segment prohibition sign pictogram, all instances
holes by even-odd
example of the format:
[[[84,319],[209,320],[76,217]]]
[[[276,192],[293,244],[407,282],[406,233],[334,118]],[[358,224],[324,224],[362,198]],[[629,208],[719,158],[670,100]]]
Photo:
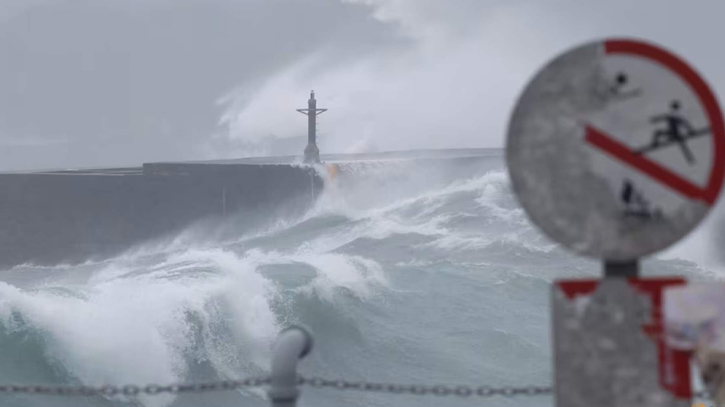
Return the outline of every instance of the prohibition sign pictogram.
[[[660,47],[637,40],[613,39],[586,44],[560,55],[544,67],[529,84],[520,98],[510,121],[506,154],[513,187],[529,216],[546,234],[578,253],[609,260],[631,260],[663,249],[682,238],[700,222],[717,200],[725,174],[725,124],[715,96],[700,75],[680,58]]]

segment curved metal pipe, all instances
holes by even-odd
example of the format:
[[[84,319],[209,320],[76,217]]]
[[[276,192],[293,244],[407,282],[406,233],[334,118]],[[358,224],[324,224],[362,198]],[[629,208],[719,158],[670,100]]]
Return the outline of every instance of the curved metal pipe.
[[[271,371],[271,386],[268,392],[272,407],[294,407],[299,396],[300,392],[297,387],[297,362],[311,352],[313,345],[313,337],[309,329],[296,325],[283,330],[280,334],[274,346],[273,351]]]

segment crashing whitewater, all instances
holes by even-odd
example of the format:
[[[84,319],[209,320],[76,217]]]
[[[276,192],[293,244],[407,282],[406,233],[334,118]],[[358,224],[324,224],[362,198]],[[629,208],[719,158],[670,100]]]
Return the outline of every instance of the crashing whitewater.
[[[342,164],[339,179],[330,182],[312,210],[299,219],[270,219],[264,227],[215,238],[193,229],[171,239],[149,243],[110,260],[52,267],[20,266],[0,273],[0,383],[103,384],[138,384],[225,379],[261,375],[267,371],[271,345],[279,330],[292,323],[304,323],[315,332],[316,348],[302,366],[302,374],[380,382],[514,385],[551,383],[548,301],[549,285],[554,278],[599,276],[599,264],[564,252],[533,228],[511,193],[501,157],[491,156],[475,170],[403,163]],[[267,405],[261,392],[245,391],[203,395],[159,396],[133,399],[90,397],[80,399],[0,395],[2,406],[178,406],[205,405],[214,406]],[[301,406],[438,405],[440,400],[305,389]],[[714,278],[711,273],[690,261],[652,259],[644,263],[645,275],[681,274],[694,279]],[[491,405],[551,405],[550,397],[524,400],[492,399]],[[467,406],[472,400],[449,401]]]

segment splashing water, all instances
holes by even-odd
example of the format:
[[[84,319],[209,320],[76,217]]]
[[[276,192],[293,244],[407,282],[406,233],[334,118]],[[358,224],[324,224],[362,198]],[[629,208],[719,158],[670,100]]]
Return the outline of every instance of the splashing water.
[[[199,231],[187,230],[183,239],[150,243],[111,260],[74,266],[40,267],[25,265],[4,271],[0,280],[0,382],[87,384],[162,383],[244,377],[267,372],[272,341],[284,326],[298,321],[311,327],[316,336],[316,349],[302,365],[302,373],[378,381],[502,385],[551,384],[548,302],[549,286],[552,278],[598,276],[599,264],[564,252],[533,228],[512,195],[500,156],[467,165],[419,163],[412,161],[340,164],[340,173],[308,213],[296,220],[270,219],[264,228],[240,232],[232,238],[209,242]],[[240,392],[144,397],[134,400],[95,397],[79,399],[0,395],[2,406],[191,406],[267,405],[262,392]],[[301,405],[439,405],[438,400],[346,392],[304,391]],[[692,278],[711,278],[704,269],[688,261],[652,259],[645,263],[646,274],[683,274]],[[551,405],[551,397],[526,400],[491,399],[491,405]]]

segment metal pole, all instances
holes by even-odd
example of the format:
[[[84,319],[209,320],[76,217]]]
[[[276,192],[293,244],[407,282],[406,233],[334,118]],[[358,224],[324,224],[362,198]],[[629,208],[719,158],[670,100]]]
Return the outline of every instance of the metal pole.
[[[268,392],[272,407],[295,407],[297,399],[300,393],[297,387],[297,362],[311,352],[313,345],[313,337],[309,330],[299,326],[291,326],[280,333],[273,350],[270,388]]]
[[[639,273],[639,264],[638,260],[624,261],[616,261],[604,260],[604,276],[608,278],[611,277],[621,277],[625,278],[632,277],[637,277]]]

